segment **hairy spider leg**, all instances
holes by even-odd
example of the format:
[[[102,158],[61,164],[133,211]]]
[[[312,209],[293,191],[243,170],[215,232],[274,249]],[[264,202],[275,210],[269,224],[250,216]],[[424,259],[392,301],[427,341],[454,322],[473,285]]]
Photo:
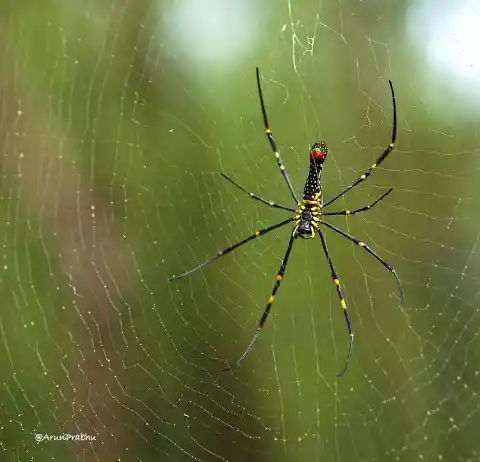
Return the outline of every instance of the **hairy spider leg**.
[[[345,320],[349,336],[349,347],[347,357],[343,368],[338,374],[337,372],[337,377],[341,377],[347,370],[352,355],[354,335],[353,331],[350,317],[345,300],[344,301],[343,293],[339,278],[333,263],[329,254],[327,246],[322,232],[319,229],[318,234],[319,238],[320,237],[322,245],[328,264],[330,268],[332,280],[337,292],[344,315]]]
[[[218,258],[227,254],[244,244],[267,233],[284,225],[295,220],[295,217],[291,217],[287,219],[263,229],[261,229],[244,239],[224,249],[217,254],[206,261],[187,271],[177,276],[173,276],[168,280],[171,281],[176,280],[187,276],[205,266],[211,263]]]
[[[250,192],[236,182],[224,173],[222,171],[221,176],[224,178],[243,192],[248,196],[267,205],[271,207],[280,209],[292,212],[295,212],[295,209],[277,204],[274,202],[263,198],[254,193]]]
[[[287,185],[290,192],[296,204],[298,201],[290,179],[288,174],[284,166],[283,161],[277,148],[275,140],[273,136],[272,131],[269,125],[266,111],[262,92],[261,85],[260,72],[258,66],[256,69],[257,85],[260,99],[261,107],[265,129],[265,133],[267,137],[271,147],[276,159],[277,165],[281,172]]]
[[[263,314],[262,314],[255,333],[252,339],[243,354],[239,357],[237,361],[223,370],[226,371],[236,368],[251,350],[261,331],[262,330],[267,319],[274,301],[275,297],[285,273],[288,261],[296,235],[296,234],[292,232],[284,258],[275,279],[275,284]]]
[[[323,206],[324,207],[328,206],[353,188],[367,179],[375,168],[382,163],[393,150],[396,139],[397,125],[396,102],[395,95],[392,82],[389,79],[389,84],[391,92],[392,97],[393,109],[393,124],[391,141],[389,145],[378,158],[372,166],[368,169],[358,178],[349,185],[342,191],[331,198],[324,203]]]
[[[387,261],[382,258],[374,251],[367,245],[362,241],[352,236],[344,231],[329,223],[324,221],[319,222],[351,241],[359,247],[362,248],[371,255],[393,274],[400,295],[400,299],[402,306],[404,303],[404,294],[402,286],[397,274],[395,270]]]

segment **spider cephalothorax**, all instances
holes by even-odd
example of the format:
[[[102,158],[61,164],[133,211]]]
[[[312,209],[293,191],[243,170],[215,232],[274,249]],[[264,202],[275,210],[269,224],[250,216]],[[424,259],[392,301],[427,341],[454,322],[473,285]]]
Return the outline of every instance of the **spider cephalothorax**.
[[[229,366],[225,370],[236,368],[251,350],[269,314],[276,295],[284,276],[295,239],[299,237],[310,239],[318,235],[329,267],[333,283],[340,301],[349,335],[349,346],[346,360],[343,368],[337,375],[342,376],[348,367],[352,352],[354,334],[339,278],[328,251],[325,239],[320,225],[327,227],[362,248],[376,259],[393,274],[399,290],[401,303],[403,304],[403,291],[399,280],[393,267],[362,241],[322,219],[326,216],[351,215],[368,210],[385,198],[394,188],[389,189],[372,203],[357,209],[324,213],[325,208],[370,176],[374,168],[383,162],[394,148],[397,122],[396,113],[396,102],[392,83],[389,81],[393,104],[393,125],[391,142],[371,167],[344,189],[326,201],[322,197],[322,181],[321,174],[328,152],[327,145],[323,142],[312,144],[309,153],[309,170],[303,193],[302,200],[299,202],[283,163],[268,123],[261,87],[259,70],[257,67],[256,72],[258,89],[266,135],[280,171],[283,176],[291,195],[297,205],[297,209],[277,204],[248,191],[226,175],[222,173],[223,177],[250,197],[269,206],[294,213],[294,215],[280,222],[259,230],[233,245],[226,248],[205,262],[178,276],[173,276],[170,280],[182,278],[203,267],[220,257],[229,253],[244,244],[273,230],[281,227],[288,223],[295,222],[282,263],[275,279],[275,283],[265,309],[259,321],[255,334],[246,349],[236,362]]]

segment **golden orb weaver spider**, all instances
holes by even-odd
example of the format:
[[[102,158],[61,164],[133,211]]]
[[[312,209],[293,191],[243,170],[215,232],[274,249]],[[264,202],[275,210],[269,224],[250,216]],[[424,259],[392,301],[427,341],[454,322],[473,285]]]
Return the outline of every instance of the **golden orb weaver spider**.
[[[173,276],[170,281],[182,278],[209,264],[218,258],[227,254],[250,241],[266,234],[291,222],[295,222],[282,263],[276,277],[273,289],[264,311],[260,319],[254,336],[241,356],[232,364],[223,370],[231,370],[237,367],[251,350],[266,322],[276,295],[284,276],[292,248],[296,238],[311,239],[318,235],[331,272],[332,280],[337,292],[343,312],[349,336],[349,348],[343,369],[337,373],[338,378],[347,371],[352,354],[354,336],[350,317],[343,294],[339,278],[329,253],[320,225],[323,225],[349,240],[370,254],[392,273],[398,288],[402,306],[404,301],[404,295],[401,283],[394,268],[367,245],[362,241],[331,224],[323,220],[321,217],[339,215],[351,215],[369,210],[392,192],[393,188],[389,189],[369,205],[353,210],[344,210],[333,212],[323,212],[325,208],[356,186],[367,179],[375,168],[382,163],[393,150],[396,139],[397,121],[395,96],[392,83],[389,79],[393,105],[393,125],[391,141],[388,146],[369,169],[357,179],[348,185],[345,189],[324,202],[322,194],[321,172],[328,153],[327,145],[323,142],[313,144],[310,149],[309,154],[310,161],[308,174],[301,201],[298,200],[287,172],[285,168],[269,125],[262,92],[259,69],[257,66],[256,71],[257,84],[266,135],[276,159],[277,165],[297,206],[295,209],[277,204],[248,191],[225,174],[221,173],[224,178],[248,196],[265,204],[272,207],[295,213],[295,215],[263,229],[258,230],[253,234],[231,246],[224,249],[208,260],[177,276]]]

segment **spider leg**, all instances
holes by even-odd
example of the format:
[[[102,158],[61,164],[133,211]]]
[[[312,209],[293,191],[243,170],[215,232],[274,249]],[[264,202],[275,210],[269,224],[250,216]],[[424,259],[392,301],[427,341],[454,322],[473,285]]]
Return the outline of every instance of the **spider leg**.
[[[355,244],[362,248],[375,258],[386,268],[392,273],[394,277],[400,294],[401,304],[402,306],[404,303],[404,294],[403,289],[397,274],[394,268],[367,245],[362,241],[361,241],[340,229],[324,221],[319,221],[319,222],[351,241]]]
[[[380,165],[393,150],[396,139],[397,123],[396,107],[396,103],[394,91],[392,82],[389,79],[389,83],[391,91],[393,104],[393,123],[392,136],[391,141],[389,145],[378,158],[375,163],[358,178],[354,181],[342,191],[334,196],[323,204],[323,207],[325,207],[332,203],[351,189],[356,186],[362,182],[371,175],[373,169]]]
[[[269,314],[277,292],[279,288],[287,267],[288,261],[293,245],[296,235],[295,230],[291,235],[286,252],[279,270],[276,276],[275,283],[270,297],[264,312],[261,317],[258,326],[254,335],[251,341],[246,349],[236,362],[224,369],[224,371],[232,370],[238,366],[245,357],[251,350],[260,333],[263,328],[267,318]]]
[[[343,294],[339,278],[332,261],[328,251],[327,246],[323,234],[320,229],[317,228],[318,236],[320,237],[323,249],[329,265],[331,272],[332,280],[337,292],[342,307],[347,328],[349,336],[349,347],[347,357],[343,369],[337,373],[337,377],[341,377],[347,370],[349,365],[352,353],[354,336],[350,317]]]
[[[254,193],[249,192],[243,187],[237,183],[232,179],[222,172],[221,174],[223,178],[224,178],[243,192],[250,197],[259,201],[271,207],[280,209],[292,212],[296,212],[296,210],[295,209],[276,204],[275,202],[267,200],[259,196]]]
[[[321,214],[325,216],[340,215],[351,215],[368,210],[375,206],[375,205],[381,201],[389,194],[393,191],[393,187],[388,190],[379,197],[372,203],[369,205],[350,211],[351,210],[346,210],[335,212],[331,212],[323,213]]]
[[[226,248],[205,262],[198,265],[192,269],[185,272],[177,276],[172,276],[168,281],[176,280],[184,277],[209,264],[218,258],[227,254],[244,244],[267,233],[284,225],[297,219],[295,217],[291,217],[287,219],[263,229],[257,231],[253,234],[231,246]]]
[[[256,73],[257,83],[261,106],[266,135],[276,159],[277,165],[281,172],[283,176],[291,194],[296,203],[298,203],[298,200],[292,186],[291,181],[287,172],[284,167],[283,162],[277,148],[275,140],[272,134],[272,131],[269,126],[261,87],[260,74],[259,68],[257,66]]]

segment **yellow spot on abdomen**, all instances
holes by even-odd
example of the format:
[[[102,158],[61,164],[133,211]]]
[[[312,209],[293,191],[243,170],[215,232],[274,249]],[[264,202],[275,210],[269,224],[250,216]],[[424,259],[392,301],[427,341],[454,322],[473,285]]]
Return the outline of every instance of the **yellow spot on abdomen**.
[[[365,246],[365,243],[360,241],[359,243],[358,241],[358,246],[363,247]]]
[[[255,236],[258,236],[256,237],[260,236],[261,232],[260,231],[256,231],[258,232],[255,232]]]
[[[273,303],[274,299],[274,298],[273,294],[272,297],[271,295],[268,302],[269,304]]]
[[[346,304],[344,300],[342,298],[341,303],[341,305],[344,310],[346,310]]]
[[[279,281],[283,280],[282,279],[282,277],[280,274],[276,276],[276,280]]]
[[[338,286],[340,283],[339,279],[334,279],[333,282],[335,286]]]

